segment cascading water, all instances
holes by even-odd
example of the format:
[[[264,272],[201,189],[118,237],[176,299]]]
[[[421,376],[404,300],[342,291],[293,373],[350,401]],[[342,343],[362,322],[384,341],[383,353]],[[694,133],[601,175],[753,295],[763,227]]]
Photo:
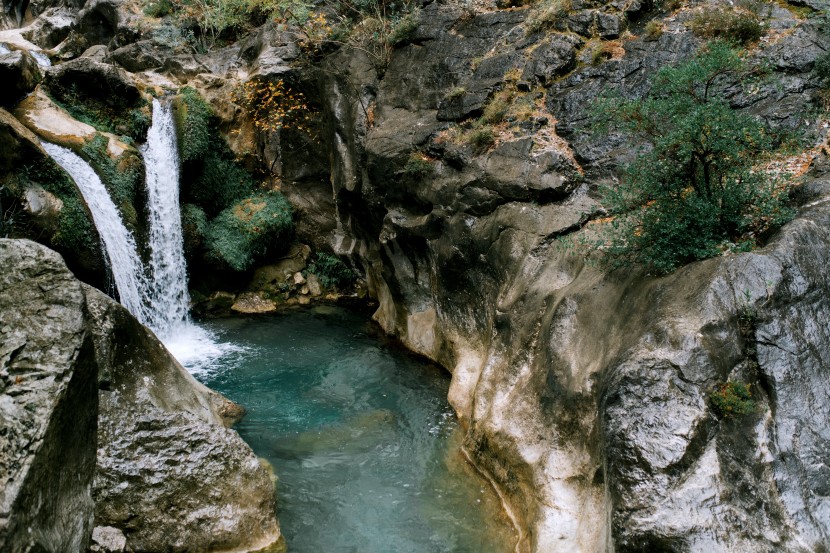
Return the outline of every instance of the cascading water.
[[[179,167],[175,129],[170,105],[163,105],[157,100],[153,100],[153,112],[152,125],[148,132],[147,143],[142,149],[145,161],[147,189],[148,193],[150,264],[152,274],[151,305],[151,320],[149,326],[163,339],[171,335],[174,328],[187,324],[189,300],[179,203]]]
[[[190,370],[196,371],[210,365],[212,361],[226,353],[233,346],[217,343],[209,333],[192,323],[189,316],[189,298],[179,202],[179,162],[175,128],[170,104],[154,99],[152,125],[148,132],[146,144],[142,149],[145,161],[148,196],[150,264],[152,278],[149,291],[150,307],[148,326],[154,331],[178,360]]]
[[[113,276],[121,303],[143,324],[147,324],[150,319],[148,304],[148,284],[141,261],[138,255],[134,238],[123,222],[119,212],[102,182],[91,166],[71,150],[49,143],[43,143],[44,150],[74,179],[92,214],[94,222],[104,246],[105,257]]]

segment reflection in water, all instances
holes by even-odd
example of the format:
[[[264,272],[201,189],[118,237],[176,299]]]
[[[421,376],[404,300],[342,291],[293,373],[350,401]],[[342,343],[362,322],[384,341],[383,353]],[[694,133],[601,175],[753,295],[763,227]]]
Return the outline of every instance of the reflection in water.
[[[383,343],[363,317],[343,309],[328,307],[265,318],[231,319],[212,322],[207,327],[245,352],[220,359],[221,365],[201,379],[249,410],[237,429],[254,450],[273,464],[279,479],[279,516],[291,553],[349,552],[370,553],[495,553],[511,551],[514,537],[494,495],[466,464],[458,452],[460,433],[446,396],[450,379],[442,370]]]

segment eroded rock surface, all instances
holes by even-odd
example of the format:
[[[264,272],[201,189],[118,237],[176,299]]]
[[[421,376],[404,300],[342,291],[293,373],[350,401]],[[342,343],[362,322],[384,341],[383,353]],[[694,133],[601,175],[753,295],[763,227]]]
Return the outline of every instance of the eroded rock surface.
[[[85,298],[82,285],[68,271],[59,255],[32,242],[0,239],[0,551],[48,551],[75,553],[84,549],[92,530],[93,504],[90,493],[96,462],[98,396],[97,391],[97,368],[92,341],[84,314]]]

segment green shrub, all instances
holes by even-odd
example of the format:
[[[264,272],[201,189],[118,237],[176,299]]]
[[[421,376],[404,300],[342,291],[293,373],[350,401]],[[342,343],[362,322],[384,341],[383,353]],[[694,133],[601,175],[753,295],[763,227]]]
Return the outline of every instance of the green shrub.
[[[209,104],[203,100],[196,90],[190,87],[183,87],[174,105],[174,115],[177,131],[178,145],[182,162],[197,160],[206,154],[210,144],[212,118],[213,113]]]
[[[710,400],[715,411],[720,417],[726,417],[749,414],[755,411],[756,406],[754,402],[748,385],[740,382],[728,382],[719,384],[715,390],[710,396]]]
[[[223,211],[209,223],[205,236],[206,253],[209,258],[234,271],[243,271],[249,268],[270,250],[282,250],[292,229],[292,212],[290,206],[281,193],[274,192],[256,194],[240,201]]]
[[[308,266],[307,271],[317,276],[321,284],[327,288],[332,288],[345,289],[353,285],[357,278],[357,274],[336,256],[324,253],[316,253]]]
[[[815,60],[814,67],[814,71],[821,81],[822,85],[826,87],[830,87],[830,51],[820,56]]]
[[[403,169],[403,174],[410,177],[417,178],[424,178],[433,172],[433,163],[421,154],[417,153],[413,153],[408,159]]]
[[[402,17],[392,23],[391,29],[388,40],[391,45],[399,45],[412,39],[418,28],[419,9],[416,9]]]
[[[496,139],[494,129],[490,126],[484,126],[472,130],[468,136],[468,141],[477,148],[485,148],[495,143]]]
[[[195,180],[189,185],[189,198],[205,210],[208,215],[215,215],[236,201],[250,193],[254,187],[254,183],[250,174],[236,163],[230,156],[224,154],[214,145],[202,161],[201,166],[196,172]],[[222,141],[219,137],[211,139]]]
[[[745,249],[748,244],[757,244],[774,229],[793,217],[793,212],[787,205],[789,184],[754,169],[756,164],[771,154],[774,145],[772,136],[761,121],[746,113],[732,109],[721,88],[729,84],[717,80],[724,75],[740,76],[746,69],[738,54],[725,43],[715,42],[686,63],[658,71],[652,90],[645,99],[633,101],[606,98],[600,101],[595,118],[599,125],[610,120],[623,131],[642,139],[643,146],[639,155],[626,169],[623,182],[619,186],[605,190],[604,204],[615,217],[594,245],[610,254],[611,266],[641,263],[658,273],[666,273],[687,262],[714,256],[726,250]]]
[[[757,40],[766,32],[766,26],[758,14],[745,8],[724,6],[712,7],[707,7],[698,11],[692,18],[690,22],[690,28],[696,36],[705,38],[729,40],[742,44],[746,44]]]
[[[664,26],[661,21],[655,20],[650,20],[646,25],[644,30],[643,35],[644,40],[649,41],[653,41],[658,39],[664,32]]]
[[[193,204],[186,203],[182,205],[181,212],[181,216],[185,251],[189,254],[196,252],[203,243],[208,227],[208,221],[205,212],[199,207]]]

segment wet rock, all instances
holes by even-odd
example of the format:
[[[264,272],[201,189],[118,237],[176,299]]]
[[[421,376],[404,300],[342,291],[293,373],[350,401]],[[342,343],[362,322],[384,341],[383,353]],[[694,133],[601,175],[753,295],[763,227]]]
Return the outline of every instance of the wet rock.
[[[122,531],[116,528],[105,526],[98,526],[93,529],[92,538],[92,544],[89,548],[91,552],[110,553],[123,553],[126,549],[127,540]]]
[[[293,281],[294,285],[298,285],[297,286],[305,284],[306,280],[302,273],[300,272],[296,272],[293,276]]]
[[[92,529],[93,506],[90,490],[96,462],[97,394],[97,368],[91,339],[84,315],[85,300],[82,286],[69,272],[58,254],[30,241],[0,239],[0,350],[0,514],[0,549],[7,551],[84,551]]]
[[[76,120],[70,116],[67,112],[58,106],[39,88],[16,107],[14,114],[30,130],[48,141],[76,149],[81,147],[95,136],[96,132],[94,127]]]
[[[231,307],[232,311],[245,314],[254,314],[267,313],[276,311],[276,305],[272,300],[268,299],[260,292],[244,292],[239,294]]]
[[[54,93],[60,96],[67,90],[72,88],[79,94],[111,106],[127,106],[135,104],[140,98],[141,94],[134,80],[127,72],[115,66],[97,61],[91,57],[83,57],[54,66],[46,72],[45,85]]]
[[[232,293],[224,291],[217,291],[212,293],[209,297],[196,303],[193,307],[194,312],[198,315],[208,317],[223,316],[230,313],[231,307],[234,303],[236,299],[236,295]]]
[[[274,264],[261,267],[256,270],[248,287],[249,291],[266,291],[272,293],[278,293],[284,291],[283,289],[289,282],[293,282],[294,275],[305,269],[307,259],[310,254],[310,249],[307,245],[295,244],[286,254],[283,259]]]
[[[74,20],[74,13],[69,9],[65,7],[55,7],[48,9],[37,17],[37,19],[23,33],[23,37],[43,48],[50,49],[56,46],[68,37]]]
[[[0,54],[0,82],[6,83],[0,89],[0,106],[12,106],[24,96],[33,90],[42,77],[37,63],[27,51],[17,50],[4,54]]]
[[[307,280],[308,293],[309,293],[314,297],[319,297],[322,293],[322,287],[317,276],[313,274],[309,274]]]
[[[166,58],[172,54],[172,49],[164,46],[152,40],[141,40],[115,50],[107,56],[106,61],[109,63],[116,63],[125,69],[130,72],[138,72],[150,69],[159,68],[163,66]]]

